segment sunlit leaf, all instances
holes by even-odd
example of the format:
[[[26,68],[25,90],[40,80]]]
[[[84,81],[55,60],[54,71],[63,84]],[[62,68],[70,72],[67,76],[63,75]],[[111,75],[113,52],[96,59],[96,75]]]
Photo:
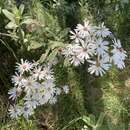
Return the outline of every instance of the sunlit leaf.
[[[39,63],[43,63],[47,57],[50,51],[50,47],[49,49],[47,49],[45,53],[43,53],[38,61]]]
[[[22,21],[22,24],[30,24],[36,22],[35,20],[28,17],[26,18]]]
[[[18,26],[14,23],[16,22],[12,22],[12,21],[8,23],[5,27],[7,29],[16,29]]]
[[[22,15],[24,11],[25,6],[22,4],[21,4],[19,8],[19,10],[21,14]]]
[[[40,48],[43,44],[39,42],[32,40],[31,42],[30,40],[30,45],[28,46],[28,50],[36,49]]]
[[[92,127],[93,125],[91,122],[91,121],[90,117],[84,116],[83,116],[82,120],[84,121],[86,125],[88,125]]]
[[[57,49],[55,50],[51,53],[50,54],[47,59],[50,61],[55,59],[56,55],[57,57],[58,50]]]
[[[14,14],[13,14],[7,10],[5,9],[2,10],[2,11],[7,18],[13,22],[15,21],[15,17]]]
[[[63,47],[64,45],[64,43],[63,42],[55,41],[51,41],[49,42],[51,49],[53,49],[59,47]]]

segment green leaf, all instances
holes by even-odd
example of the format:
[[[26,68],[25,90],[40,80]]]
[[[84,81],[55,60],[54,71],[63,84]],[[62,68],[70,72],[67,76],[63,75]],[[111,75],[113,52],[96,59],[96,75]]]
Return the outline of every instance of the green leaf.
[[[91,114],[89,115],[91,122],[91,124],[96,125],[96,119],[95,115]]]
[[[121,124],[117,126],[118,125],[114,125],[109,121],[107,122],[109,130],[125,130],[125,125],[126,124],[122,123]]]
[[[105,115],[104,113],[101,113],[96,124],[96,127],[101,127],[102,126]]]
[[[90,130],[86,124],[81,130]]]
[[[31,39],[30,44],[28,47],[28,50],[36,49],[40,48],[43,44],[39,42],[32,40]]]
[[[15,15],[15,19],[17,17],[21,17],[19,16],[21,15],[19,10],[15,5],[12,9],[12,13]]]
[[[64,45],[64,43],[63,42],[55,41],[49,41],[50,46],[52,50],[58,47],[63,47]]]
[[[93,123],[92,125],[90,117],[84,116],[83,115],[82,119],[86,124],[87,125],[91,127],[93,127]]]
[[[74,119],[70,121],[67,125],[62,128],[61,130],[66,130],[66,128],[67,128],[78,121],[82,119],[82,117],[81,117]]]
[[[2,11],[7,18],[13,22],[15,22],[15,18],[14,14],[5,9],[2,10]]]
[[[67,67],[71,65],[69,59],[67,57],[64,61],[64,66]]]
[[[21,4],[19,8],[19,10],[21,14],[22,15],[24,11],[25,6],[22,4]]]
[[[102,127],[95,129],[98,130],[109,130],[107,126],[105,125],[100,126]],[[111,128],[111,130],[112,130],[112,129]]]
[[[1,6],[0,9],[0,15],[2,11],[2,10]]]
[[[12,22],[12,21],[8,23],[5,27],[7,29],[16,29],[18,26],[14,23],[16,22]]]
[[[57,50],[53,50],[50,54],[47,59],[50,61],[52,60],[57,56],[58,50],[56,49]]]
[[[22,24],[30,24],[36,22],[35,20],[28,17],[26,17],[22,22]]]
[[[67,29],[62,30],[60,33],[59,39],[61,39],[65,38],[68,34],[70,30],[70,28],[65,28]]]
[[[45,53],[43,53],[38,61],[39,63],[43,63],[47,57],[50,51],[50,47],[49,49],[47,49]]]
[[[38,60],[38,62],[43,63],[45,60],[52,61],[57,56],[58,50],[57,49],[53,50],[51,53],[50,52],[52,50],[50,48],[46,50],[46,53],[42,54],[42,56],[40,57],[40,59]],[[50,54],[49,54],[50,53]]]

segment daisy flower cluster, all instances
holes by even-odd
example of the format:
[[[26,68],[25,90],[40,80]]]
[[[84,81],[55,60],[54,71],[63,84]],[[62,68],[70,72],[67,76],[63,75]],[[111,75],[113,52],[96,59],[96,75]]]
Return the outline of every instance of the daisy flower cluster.
[[[10,96],[8,97],[14,101],[14,105],[11,105],[9,111],[10,117],[15,118],[20,117],[18,116],[23,116],[26,118],[27,118],[34,113],[34,111],[38,106],[49,103],[50,104],[55,104],[57,100],[57,96],[64,92],[66,95],[69,91],[69,87],[66,85],[59,88],[60,87],[56,87],[55,83],[54,74],[52,68],[52,64],[42,65],[37,64],[39,63],[34,62],[32,63],[26,60],[21,59],[21,63],[18,63],[17,62],[15,75],[12,76],[12,81],[14,85],[14,88],[10,89],[8,93]]]
[[[122,69],[126,66],[125,65],[124,61],[126,57],[127,57],[126,52],[122,47],[120,40],[115,38],[109,29],[105,27],[104,23],[98,26],[95,26],[89,23],[89,21],[84,21],[84,24],[78,24],[74,30],[75,31],[70,31],[71,35],[70,38],[72,41],[71,43],[66,46],[63,50],[63,54],[65,57],[65,58],[69,59],[70,63],[74,65],[74,66],[78,66],[86,61],[89,63],[88,71],[90,74],[94,74],[97,76],[101,76],[106,73],[106,72],[111,66],[113,64],[117,66],[117,68]]]

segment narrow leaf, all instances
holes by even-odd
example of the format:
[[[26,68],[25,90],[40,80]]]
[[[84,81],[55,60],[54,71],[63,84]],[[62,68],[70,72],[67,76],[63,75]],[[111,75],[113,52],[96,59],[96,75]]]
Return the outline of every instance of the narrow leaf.
[[[13,14],[7,10],[5,9],[2,10],[2,11],[6,17],[10,20],[14,22],[15,21],[15,17],[14,14]]]
[[[48,60],[51,61],[52,60],[57,56],[58,50],[57,49],[55,50],[48,56]]]
[[[25,7],[22,3],[19,8],[19,10],[21,14],[22,15]]]
[[[103,122],[105,115],[104,113],[101,113],[98,120],[96,124],[96,127],[102,127],[100,126],[104,123]]]
[[[38,61],[39,63],[43,63],[47,57],[50,51],[50,47],[49,49],[47,49],[45,53],[43,53]]]
[[[11,21],[12,22],[10,22],[4,27],[7,29],[16,29],[18,27],[15,23]]]
[[[40,48],[43,44],[39,42],[32,40],[31,42],[30,40],[30,45],[28,46],[28,50],[36,49]]]
[[[92,125],[90,117],[84,116],[83,115],[82,119],[86,124],[87,125],[91,127],[93,127],[93,123]]]

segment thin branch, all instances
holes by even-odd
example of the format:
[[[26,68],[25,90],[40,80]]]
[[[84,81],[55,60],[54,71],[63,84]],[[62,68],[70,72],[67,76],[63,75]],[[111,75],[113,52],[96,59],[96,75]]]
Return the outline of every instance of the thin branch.
[[[18,59],[16,55],[15,54],[15,53],[12,48],[8,45],[1,39],[0,40],[4,46],[6,46],[8,50],[12,52],[13,55],[16,60],[17,62],[18,60]]]
[[[5,33],[1,33],[0,31],[0,36],[5,36],[18,39],[18,37],[17,36]]]

